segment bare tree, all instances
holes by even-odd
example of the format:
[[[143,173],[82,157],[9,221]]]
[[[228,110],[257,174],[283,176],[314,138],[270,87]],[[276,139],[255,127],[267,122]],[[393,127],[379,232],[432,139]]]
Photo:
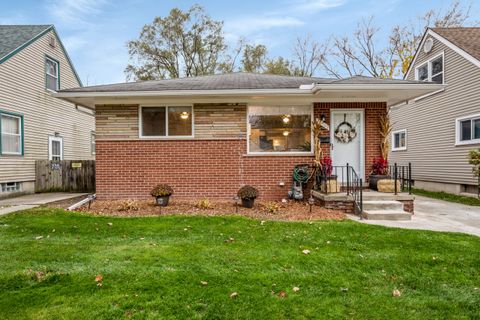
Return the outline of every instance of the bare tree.
[[[293,49],[293,68],[292,73],[298,76],[305,76],[310,77],[314,75],[321,64],[321,62],[325,55],[327,48],[327,44],[321,44],[311,38],[311,35],[308,35],[302,38],[298,36],[295,43]]]

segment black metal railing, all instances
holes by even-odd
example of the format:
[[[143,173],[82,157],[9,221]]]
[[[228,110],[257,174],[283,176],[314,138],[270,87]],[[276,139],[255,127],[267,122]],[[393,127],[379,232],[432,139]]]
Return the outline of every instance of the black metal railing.
[[[388,169],[388,175],[390,179],[394,180],[394,190],[395,196],[399,192],[408,192],[410,195],[412,192],[412,186],[413,182],[412,177],[412,167],[410,162],[408,165],[399,165],[395,162],[394,165],[390,165]]]
[[[353,167],[348,164],[345,166],[332,166],[329,168],[324,167],[316,172],[315,183],[315,188],[319,191],[326,194],[337,192],[346,192],[347,196],[351,195],[354,201],[354,209],[356,214],[361,214],[363,211],[363,180],[356,172]]]

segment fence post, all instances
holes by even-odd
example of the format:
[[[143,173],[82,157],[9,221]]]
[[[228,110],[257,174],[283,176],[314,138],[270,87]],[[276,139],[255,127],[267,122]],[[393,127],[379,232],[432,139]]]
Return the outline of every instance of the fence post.
[[[411,196],[412,192],[412,166],[410,161],[408,165],[409,166],[408,173],[408,183],[409,193]]]
[[[393,194],[397,195],[398,190],[397,189],[397,163],[395,163],[394,166],[394,189],[395,193]]]
[[[360,218],[363,219],[363,187],[362,189],[363,183],[362,178],[360,178],[360,208]]]
[[[349,163],[347,163],[346,166],[347,183],[347,195],[351,194],[350,193],[350,184]]]

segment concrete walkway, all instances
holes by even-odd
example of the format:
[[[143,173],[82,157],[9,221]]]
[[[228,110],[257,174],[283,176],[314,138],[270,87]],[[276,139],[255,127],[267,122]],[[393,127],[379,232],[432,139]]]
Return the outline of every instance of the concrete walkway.
[[[81,196],[87,196],[89,193],[67,193],[58,192],[54,193],[45,193],[31,194],[12,198],[0,200],[0,216],[3,215],[14,212],[33,208],[42,205],[50,203],[69,199]]]
[[[412,221],[385,221],[361,220],[356,216],[350,216],[350,218],[363,223],[410,229],[418,229],[438,231],[460,232],[480,236],[480,207],[476,206],[471,206],[460,204],[419,196],[415,196],[415,213],[412,217]]]

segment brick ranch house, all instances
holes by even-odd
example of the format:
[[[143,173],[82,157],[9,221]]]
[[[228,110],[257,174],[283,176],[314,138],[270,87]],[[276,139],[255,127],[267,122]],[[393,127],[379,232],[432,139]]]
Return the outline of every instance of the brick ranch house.
[[[158,183],[168,183],[175,189],[174,197],[189,198],[205,197],[231,199],[242,185],[249,184],[258,188],[262,199],[285,199],[292,182],[292,171],[295,165],[313,162],[313,136],[311,128],[312,120],[323,117],[332,129],[322,133],[324,153],[331,156],[335,166],[350,163],[363,178],[369,175],[372,159],[380,153],[379,117],[386,112],[388,106],[438,90],[440,85],[415,81],[380,79],[358,76],[340,80],[336,79],[316,78],[243,73],[233,73],[200,77],[103,85],[61,90],[53,96],[94,110],[96,115],[96,191],[98,199],[148,198],[150,189]],[[346,124],[354,128],[357,136],[346,144],[333,137],[333,129]]]

